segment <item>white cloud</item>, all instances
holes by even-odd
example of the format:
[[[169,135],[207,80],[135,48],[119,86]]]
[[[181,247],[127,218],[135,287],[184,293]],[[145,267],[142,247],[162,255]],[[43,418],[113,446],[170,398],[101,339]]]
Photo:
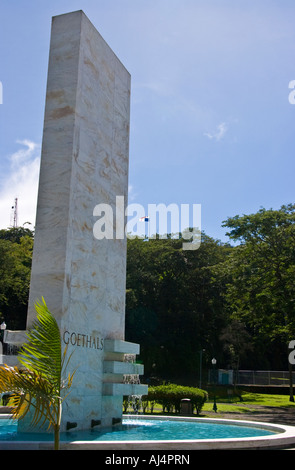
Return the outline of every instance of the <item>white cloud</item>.
[[[136,199],[136,195],[134,191],[134,187],[130,184],[129,183],[128,190],[128,201],[131,202],[129,201],[134,201]]]
[[[29,227],[34,229],[36,212],[39,175],[40,161],[40,147],[37,143],[27,140],[17,141],[17,143],[24,146],[17,151],[9,156],[9,163],[10,167],[5,179],[1,181],[0,196],[0,228],[6,228],[13,225],[13,209],[15,198],[18,198],[18,225],[20,226],[27,222],[33,224]]]
[[[226,123],[224,122],[217,126],[217,128],[216,132],[212,134],[210,133],[205,133],[203,134],[209,138],[209,139],[213,139],[217,141],[220,141],[224,136],[228,129]]]

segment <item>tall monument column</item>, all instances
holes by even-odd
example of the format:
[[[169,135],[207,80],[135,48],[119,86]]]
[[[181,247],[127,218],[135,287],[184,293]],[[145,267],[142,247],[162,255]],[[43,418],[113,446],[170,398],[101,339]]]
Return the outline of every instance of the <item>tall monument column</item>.
[[[63,347],[68,346],[69,353],[73,352],[70,364],[71,369],[77,368],[72,389],[63,406],[62,431],[73,425],[78,429],[88,429],[92,426],[109,425],[120,421],[122,413],[122,395],[137,393],[146,393],[147,386],[134,386],[124,383],[123,374],[143,373],[142,367],[124,361],[124,354],[138,354],[140,346],[124,341],[125,318],[126,238],[116,236],[116,196],[123,196],[126,208],[128,184],[130,91],[130,75],[82,11],[78,11],[52,18],[52,25],[39,188],[27,327],[31,326],[36,317],[34,303],[43,296],[48,307],[57,320],[60,327]],[[114,216],[114,230],[113,237],[98,239],[94,237],[93,226],[97,218],[93,214],[96,204],[107,204],[112,207]]]

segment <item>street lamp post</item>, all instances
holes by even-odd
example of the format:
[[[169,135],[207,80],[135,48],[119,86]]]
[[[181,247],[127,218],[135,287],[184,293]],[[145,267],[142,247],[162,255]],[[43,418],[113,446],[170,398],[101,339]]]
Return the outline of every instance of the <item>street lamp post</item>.
[[[201,390],[202,386],[202,355],[204,351],[205,353],[205,349],[202,349],[199,351],[200,355],[200,363],[199,368],[200,366],[200,370],[199,387]]]
[[[0,324],[1,336],[1,338],[3,334],[4,336],[4,330],[5,330],[7,325],[6,325],[4,321]]]
[[[4,321],[0,324],[0,336],[1,352],[2,350],[1,354],[4,354],[4,332],[6,328],[7,325],[6,325]]]
[[[214,381],[214,398],[213,409],[216,413],[217,412],[216,397],[216,362],[217,362],[215,358],[213,358],[211,362],[212,362],[213,367]]]

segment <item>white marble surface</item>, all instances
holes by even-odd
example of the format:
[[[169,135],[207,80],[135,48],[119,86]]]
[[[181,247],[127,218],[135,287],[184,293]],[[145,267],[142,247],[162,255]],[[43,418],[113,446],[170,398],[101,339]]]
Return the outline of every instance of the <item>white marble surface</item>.
[[[49,308],[58,320],[62,333],[66,331],[90,336],[124,340],[125,322],[126,240],[97,240],[93,235],[94,216],[93,209],[99,203],[109,203],[115,208],[116,195],[124,196],[127,206],[130,96],[130,75],[82,11],[53,17],[50,52],[40,177],[29,307],[27,327],[29,328],[35,318],[34,302],[43,296]],[[66,402],[63,412],[63,421],[77,421],[80,427],[87,427],[92,419],[100,419],[104,406],[101,402],[103,350],[69,344],[69,348],[74,350],[72,365],[78,367],[73,389]],[[108,415],[115,417],[118,412],[118,402]]]

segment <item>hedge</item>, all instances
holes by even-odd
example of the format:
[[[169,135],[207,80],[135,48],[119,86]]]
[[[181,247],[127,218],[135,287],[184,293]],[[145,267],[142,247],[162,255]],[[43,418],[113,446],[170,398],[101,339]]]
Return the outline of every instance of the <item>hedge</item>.
[[[155,386],[149,386],[148,391],[148,395],[143,395],[141,398],[141,407],[143,412],[147,412],[147,408],[152,414],[155,404],[157,403],[161,404],[163,411],[180,413],[181,401],[183,398],[190,399],[192,406],[192,412],[196,411],[197,415],[199,415],[203,406],[209,396],[206,391],[196,388],[183,386],[172,384],[167,385]],[[128,405],[134,406],[130,401],[130,397],[124,397],[124,410],[126,413]],[[140,411],[137,402],[135,411]]]

